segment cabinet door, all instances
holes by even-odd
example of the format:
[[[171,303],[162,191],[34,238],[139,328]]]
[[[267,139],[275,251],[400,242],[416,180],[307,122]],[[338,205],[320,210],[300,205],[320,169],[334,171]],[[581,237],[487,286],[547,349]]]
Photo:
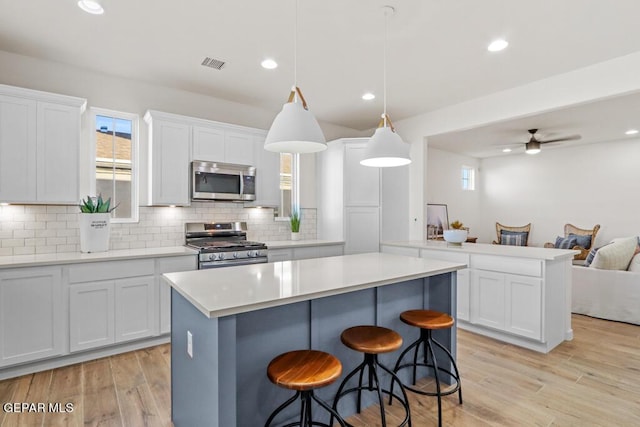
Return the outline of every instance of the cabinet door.
[[[72,352],[113,344],[115,340],[114,303],[114,281],[109,281],[71,285],[69,289],[70,333],[70,348]]]
[[[24,268],[0,272],[0,366],[6,366],[63,354],[64,338],[63,333],[63,310],[61,272],[61,268]]]
[[[159,326],[160,334],[169,333],[171,328],[171,289],[168,283],[162,277],[158,277],[159,305],[160,309]],[[171,272],[191,271],[197,269],[197,254],[192,256],[172,257],[162,258],[158,259],[158,265],[157,269],[158,275]]]
[[[155,119],[154,118],[150,135],[151,140],[150,167],[152,172],[149,184],[151,191],[151,205],[189,205],[189,159],[190,127],[186,124]]]
[[[273,262],[288,261],[293,259],[293,249],[268,249],[268,262]]]
[[[469,269],[457,270],[457,317],[462,320],[469,321],[470,319],[470,284]]]
[[[471,322],[500,330],[504,330],[505,326],[505,281],[504,274],[479,270],[472,270],[470,295],[471,299]]]
[[[506,287],[506,325],[505,330],[512,333],[534,339],[542,340],[542,279],[516,275],[505,275]]]
[[[357,208],[351,207],[345,208],[345,237],[346,235],[344,250],[345,254],[349,254],[369,252],[379,252],[379,208],[375,207],[368,208],[364,207]]]
[[[153,275],[133,278],[116,280],[115,285],[115,342],[120,342],[152,336],[155,332],[157,328],[158,310],[158,306],[155,295],[155,279]]]
[[[307,247],[297,247],[293,249],[293,259],[295,260],[310,259],[319,257],[319,248],[316,246],[309,246]]]
[[[221,129],[211,127],[197,126],[193,126],[192,130],[193,138],[191,159],[194,160],[210,161],[225,162],[225,148],[224,131]]]
[[[36,200],[36,111],[37,105],[36,101],[13,97],[0,95],[0,202],[31,202]]]
[[[380,173],[379,168],[363,166],[359,163],[363,158],[366,144],[350,144],[345,146],[344,172],[345,186],[345,206],[378,206],[380,201]]]
[[[327,246],[319,246],[318,249],[318,256],[321,257],[327,257],[343,255],[344,251],[344,245],[329,245]]]
[[[264,149],[264,136],[256,136],[254,139],[254,154],[256,170],[256,182],[257,188],[256,193],[256,200],[247,205],[264,206],[279,206],[280,202],[280,153],[268,151]]]
[[[251,133],[244,133],[233,131],[225,131],[225,162],[234,164],[247,165],[253,166],[255,163],[254,157],[253,136]]]

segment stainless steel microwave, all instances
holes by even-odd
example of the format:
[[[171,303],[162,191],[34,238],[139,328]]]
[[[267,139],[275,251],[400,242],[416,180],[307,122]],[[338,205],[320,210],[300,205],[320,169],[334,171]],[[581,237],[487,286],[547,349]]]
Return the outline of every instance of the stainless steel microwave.
[[[192,196],[192,200],[248,201],[253,201],[256,197],[256,167],[250,166],[215,162],[199,161],[193,161],[191,164],[192,178],[191,184]]]

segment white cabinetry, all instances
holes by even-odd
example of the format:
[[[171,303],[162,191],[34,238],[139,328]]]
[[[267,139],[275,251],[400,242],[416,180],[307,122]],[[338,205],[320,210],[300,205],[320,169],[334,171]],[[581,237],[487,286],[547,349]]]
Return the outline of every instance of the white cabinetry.
[[[344,251],[344,245],[340,244],[330,245],[300,246],[296,246],[287,248],[269,249],[268,252],[268,262],[273,262],[319,258],[334,256],[343,255]]]
[[[77,351],[156,335],[158,328],[158,306],[154,272],[154,259],[146,260],[114,261],[73,265],[69,267],[70,351]]]
[[[61,271],[60,267],[33,267],[0,271],[0,366],[6,366],[56,356],[63,353],[65,340],[64,327],[64,313]]]
[[[0,85],[0,202],[33,203],[77,204],[79,197],[79,179],[80,119],[87,102],[83,99]]]
[[[193,145],[192,143],[191,160],[211,161],[223,161],[220,159],[224,158],[225,148],[225,137],[224,130],[208,126],[203,126],[197,125],[192,127]]]
[[[465,268],[457,271],[457,287],[456,291],[457,295],[457,319],[469,321],[470,317],[470,286],[469,269]],[[469,254],[452,252],[430,250],[426,249],[420,249],[420,257],[460,263],[469,265]]]
[[[408,199],[408,172],[405,168],[396,174],[385,174],[381,169],[363,166],[359,163],[363,158],[368,138],[347,138],[329,142],[327,150],[317,155],[318,190],[318,237],[327,240],[345,240],[345,254],[365,252],[378,252],[381,238],[392,239],[400,239],[408,237]],[[389,203],[393,199],[394,206],[384,206]]]
[[[280,205],[280,153],[268,151],[264,149],[264,141],[266,137],[266,133],[257,133],[254,137],[254,156],[256,169],[257,173],[256,178],[257,179],[256,200],[249,203],[245,203],[245,206],[259,206],[276,207]]]
[[[193,256],[175,257],[158,258],[156,267],[157,275],[160,308],[159,321],[160,334],[170,333],[171,325],[171,290],[169,284],[160,276],[165,273],[197,270],[197,255]]]

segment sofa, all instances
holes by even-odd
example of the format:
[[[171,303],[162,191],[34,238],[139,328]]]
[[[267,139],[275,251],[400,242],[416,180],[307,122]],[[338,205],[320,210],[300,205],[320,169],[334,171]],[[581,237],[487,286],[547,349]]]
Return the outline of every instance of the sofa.
[[[606,252],[610,254],[606,259],[594,259],[594,263],[589,266],[572,266],[572,312],[605,319],[625,322],[640,325],[640,246],[636,247],[633,239],[637,237],[617,239],[597,250],[603,256]],[[615,250],[617,245],[622,250]],[[595,256],[599,256],[597,252]]]

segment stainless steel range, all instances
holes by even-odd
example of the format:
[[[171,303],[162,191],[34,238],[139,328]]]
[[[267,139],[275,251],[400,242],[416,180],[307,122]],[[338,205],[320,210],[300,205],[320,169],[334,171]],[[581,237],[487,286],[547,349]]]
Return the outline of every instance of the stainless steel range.
[[[232,222],[228,223],[185,223],[186,246],[199,250],[199,269],[204,269],[240,265],[263,263],[267,263],[267,247],[264,243],[247,241],[246,222]]]

